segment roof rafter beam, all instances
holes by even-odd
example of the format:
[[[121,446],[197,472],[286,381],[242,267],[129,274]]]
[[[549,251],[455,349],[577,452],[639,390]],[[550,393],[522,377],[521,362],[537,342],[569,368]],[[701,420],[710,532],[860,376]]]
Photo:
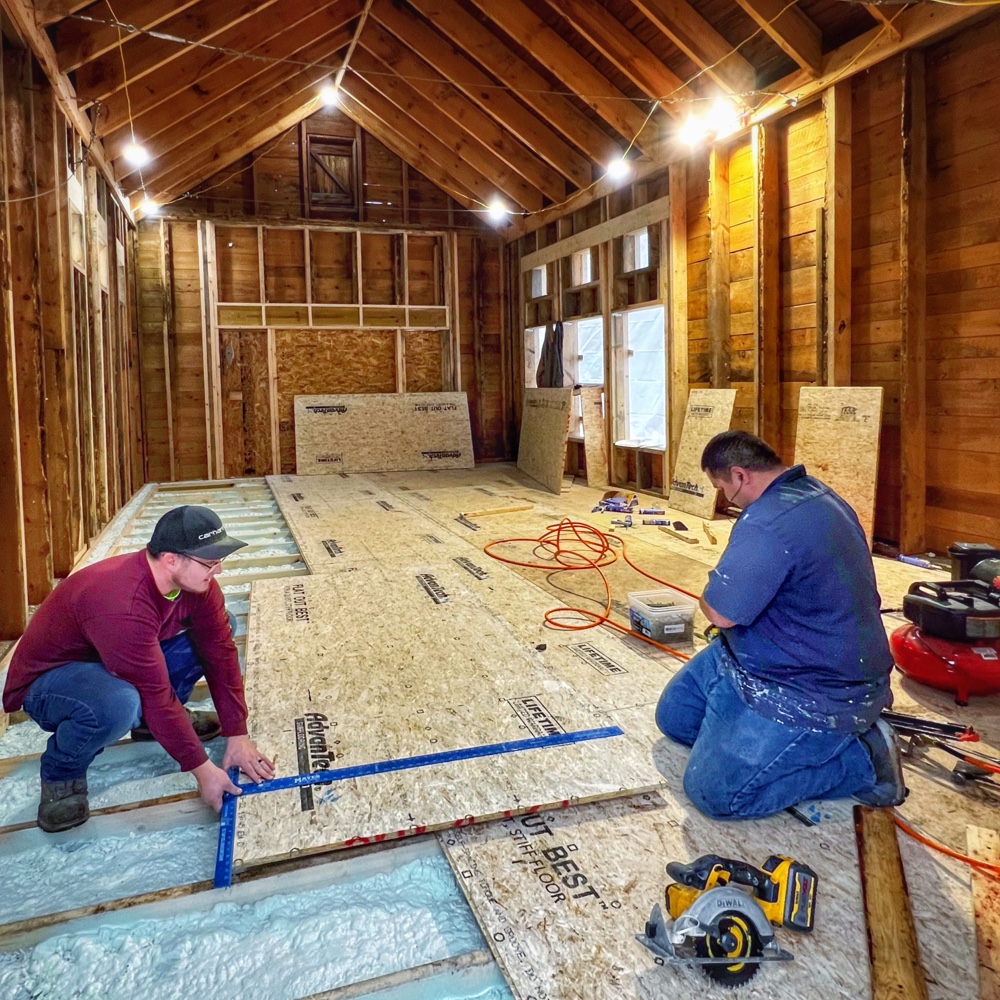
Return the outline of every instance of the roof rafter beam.
[[[790,6],[783,0],[735,0],[739,5],[772,39],[779,47],[803,69],[816,76],[820,74],[822,66],[822,35],[818,26],[797,6]]]
[[[551,166],[577,187],[582,188],[592,182],[591,162],[566,142],[545,122],[496,85],[490,77],[421,19],[387,1],[374,5],[372,16],[398,39],[416,51],[444,79],[464,94],[507,131],[533,150]]]
[[[652,99],[668,98],[695,99],[701,96],[677,76],[651,51],[643,45],[604,7],[596,0],[548,0],[550,6],[566,20],[624,75]],[[668,104],[663,106],[668,114],[680,115],[679,111]]]
[[[125,76],[122,63],[124,59],[129,86],[133,86],[145,76],[177,59],[190,50],[187,46],[144,34],[118,53],[117,48],[80,66],[76,76],[76,88],[80,101],[88,105],[105,99],[125,86]],[[227,0],[215,0],[210,7],[203,0],[199,6],[163,23],[159,30],[193,42],[208,42],[250,17],[274,5],[278,0],[242,0],[234,4]]]
[[[434,104],[439,111],[438,122],[440,128],[440,114],[444,114],[455,125],[475,138],[529,183],[553,201],[560,201],[566,195],[565,182],[558,172],[546,164],[458,90],[444,80],[438,82],[433,79],[436,72],[403,43],[398,41],[376,22],[368,26],[360,44],[375,57],[395,70],[412,88]]]
[[[554,93],[548,81],[525,62],[456,0],[410,0],[410,4],[439,31],[446,35],[460,50],[517,94],[520,99],[553,128],[581,149],[596,163],[608,163],[622,152],[621,144],[608,136],[562,94]],[[382,11],[392,0],[380,0]],[[496,88],[496,83],[487,77],[490,86]],[[378,16],[385,23],[384,14]]]
[[[642,152],[651,152],[657,140],[657,128],[644,127],[647,115],[539,17],[533,10],[520,0],[471,0],[481,11],[546,66],[616,131]]]
[[[37,0],[34,4],[37,25],[41,28],[47,27],[90,5],[94,0]]]
[[[733,50],[733,46],[724,38],[685,0],[632,0],[633,4],[663,33],[668,37],[713,80],[731,93],[740,94],[754,90],[756,86],[756,69],[742,56]]]

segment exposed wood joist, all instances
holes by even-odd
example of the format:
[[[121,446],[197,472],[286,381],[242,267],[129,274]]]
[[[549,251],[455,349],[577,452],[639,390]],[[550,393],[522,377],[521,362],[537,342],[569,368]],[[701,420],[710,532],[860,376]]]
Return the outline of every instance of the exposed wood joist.
[[[565,196],[566,186],[563,178],[495,122],[492,118],[450,84],[433,80],[435,71],[375,22],[366,28],[361,40],[362,47],[405,79],[414,90],[433,103],[438,110],[438,129],[451,127],[440,120],[441,112],[452,123],[487,147],[508,166],[552,201],[559,201]]]
[[[79,101],[85,106],[104,100],[125,86],[126,74],[122,64],[124,60],[128,83],[131,89],[145,76],[164,66],[168,66],[189,50],[186,46],[148,35],[140,35],[119,52],[117,46],[107,53],[80,66],[76,72],[75,84]],[[200,4],[163,23],[159,30],[196,43],[206,43],[255,14],[272,8],[278,0],[240,0],[239,4],[226,0],[214,0],[210,6],[203,0]],[[274,13],[272,9],[270,31],[274,32]]]
[[[192,97],[205,104],[208,98],[201,92],[216,94],[234,89],[246,78],[267,68],[266,61],[256,62],[210,50],[194,48],[181,54],[165,67],[150,74],[129,90],[128,100],[122,91],[110,96],[102,105],[99,129],[110,159],[120,154],[121,144],[130,139],[129,118],[130,109],[137,137],[142,138],[183,117]],[[290,58],[299,49],[345,24],[360,12],[364,0],[335,0],[316,10],[296,6],[296,14],[284,19],[277,33],[270,34],[275,15],[267,10],[244,21],[216,38],[214,44],[261,57],[265,60]],[[166,103],[172,105],[157,116],[146,117]],[[185,105],[178,110],[173,105],[184,94]]]
[[[475,207],[481,209],[488,205],[496,193],[495,185],[469,166],[462,157],[452,147],[420,128],[415,128],[414,120],[403,110],[355,73],[349,73],[345,79],[344,88],[359,103],[365,106],[387,126],[405,136],[409,136],[418,149],[429,159],[452,176],[457,178],[465,190],[473,194],[478,203]]]
[[[708,291],[707,318],[712,388],[728,388],[730,383],[730,214],[729,151],[725,146],[714,146],[709,155],[709,200],[710,254],[708,264]]]
[[[610,126],[642,152],[651,152],[656,144],[659,130],[654,117],[644,129],[647,112],[637,107],[521,0],[471,0],[481,11],[563,81]]]
[[[669,38],[712,79],[725,89],[738,94],[753,90],[756,85],[756,72],[753,66],[737,52],[733,52],[733,45],[721,35],[685,0],[633,0],[634,5],[664,34]]]
[[[670,215],[667,238],[661,245],[670,247],[670,267],[661,266],[661,296],[670,303],[670,342],[668,367],[669,417],[669,468],[665,469],[664,481],[669,483],[676,462],[689,393],[688,281],[687,170],[684,162],[671,165],[669,172]]]
[[[385,0],[373,6],[372,17],[414,50],[447,81],[464,93],[504,129],[515,136],[573,184],[581,188],[589,184],[592,178],[590,161],[578,152],[545,123],[502,89],[496,87],[493,80],[475,64],[422,20]]]
[[[137,97],[133,92],[132,103],[135,134],[147,146],[152,138],[186,120],[213,102],[246,86],[252,81],[276,69],[275,63],[264,61],[243,61],[236,58],[220,60],[217,52],[207,62],[201,50],[195,50],[186,57],[144,80]],[[253,51],[270,59],[301,59],[302,53],[316,42],[346,28],[361,9],[363,0],[339,0],[289,26]],[[111,161],[120,156],[131,138],[125,106],[121,105],[121,115],[115,114],[116,94],[106,108],[120,125],[104,139],[106,154]],[[157,99],[162,89],[168,93],[170,100],[165,102]],[[253,23],[249,21],[241,25],[241,30]],[[168,77],[177,76],[172,84]]]
[[[545,121],[597,163],[607,163],[622,153],[623,145],[609,137],[567,99],[554,91],[549,82],[526,63],[455,0],[411,0],[411,5],[456,45],[484,66]],[[379,0],[385,4],[391,0]]]
[[[94,0],[38,0],[34,3],[37,23],[43,29],[89,6]]]
[[[181,167],[199,159],[223,141],[227,129],[240,129],[255,123],[260,127],[269,120],[266,116],[272,103],[320,86],[330,75],[329,63],[333,62],[338,51],[349,43],[351,35],[350,27],[344,27],[308,45],[301,53],[304,59],[322,64],[306,72],[297,66],[272,65],[239,87],[161,132],[144,144],[155,162],[144,170],[147,189],[165,174],[176,175]],[[134,189],[138,188],[138,177],[134,167],[119,159],[116,163],[122,171],[123,184]],[[302,104],[309,104],[309,97],[301,97]],[[208,176],[218,168],[212,163]]]
[[[540,210],[543,205],[542,194],[504,163],[499,157],[463,128],[448,125],[442,130],[442,115],[434,102],[424,97],[402,79],[391,72],[389,66],[377,60],[368,51],[356,51],[351,70],[376,91],[399,108],[422,130],[439,141],[480,175],[483,182],[494,194],[499,191],[521,208],[530,211]]]
[[[59,24],[55,33],[59,68],[62,73],[72,72],[84,64],[116,48],[120,44],[124,46],[143,35],[109,24],[99,24],[71,17]],[[143,31],[154,28],[196,4],[200,0],[135,0],[131,2],[119,0],[114,9],[123,23]],[[108,21],[114,20],[106,5],[99,5],[93,13],[94,17]]]
[[[871,3],[862,4],[875,21],[880,25],[885,26],[891,38],[897,41],[901,38],[900,32],[892,22],[892,19],[888,17],[877,4]]]
[[[852,253],[852,86],[849,80],[834,84],[824,94],[823,102],[827,127],[827,149],[825,209],[825,262],[824,273],[826,306],[824,331],[826,362],[825,382],[829,385],[844,386],[852,384],[851,317]]]
[[[668,97],[689,99],[701,96],[675,74],[645,46],[616,18],[596,0],[547,0],[552,8],[564,18],[584,37],[650,98],[659,99]],[[668,114],[681,115],[680,111],[666,103],[663,108]]]
[[[779,142],[777,122],[772,121],[754,126],[751,138],[754,167],[755,238],[754,242],[755,366],[757,400],[756,431],[780,454],[782,449],[781,430],[781,363],[780,340],[781,321],[780,298],[781,293],[779,212],[780,208]]]
[[[735,0],[739,5],[772,39],[779,47],[803,69],[816,76],[822,71],[822,36],[819,27],[803,13],[799,7],[787,4],[787,0]]]
[[[927,176],[926,72],[924,52],[917,50],[904,55],[902,122],[902,150],[900,192],[900,318],[902,325],[900,348],[900,549],[906,554],[926,551],[927,385],[927,345],[926,332],[927,288],[926,284]]]

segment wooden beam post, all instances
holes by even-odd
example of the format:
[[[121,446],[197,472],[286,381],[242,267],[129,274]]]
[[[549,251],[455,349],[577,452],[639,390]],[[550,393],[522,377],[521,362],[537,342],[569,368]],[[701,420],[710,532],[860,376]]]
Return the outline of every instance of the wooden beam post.
[[[825,295],[826,385],[841,386],[851,385],[851,290],[852,268],[851,252],[852,240],[852,85],[849,79],[831,86],[824,94],[823,102],[827,126],[827,164],[825,198]]]
[[[905,554],[925,551],[926,453],[926,255],[927,147],[925,80],[925,58],[922,51],[914,50],[904,54],[904,77],[902,119],[903,142],[901,179],[900,262],[901,284],[900,312],[902,327],[900,363],[901,376],[900,427],[901,494],[900,499],[900,548]]]
[[[756,421],[757,433],[781,454],[780,344],[780,228],[778,224],[779,210],[779,143],[776,123],[772,121],[754,127],[751,134],[754,170],[756,217],[755,252],[755,297],[757,414]]]
[[[670,216],[668,233],[661,235],[661,246],[669,246],[669,268],[661,266],[661,293],[665,302],[669,301],[669,414],[668,421],[669,469],[664,470],[664,486],[670,483],[680,441],[689,390],[687,265],[687,182],[686,163],[682,161],[669,167]],[[610,288],[604,293],[610,296]]]
[[[710,255],[708,263],[708,332],[712,387],[721,388],[730,386],[730,234],[729,185],[729,149],[723,146],[713,146],[710,153],[709,178]]]
[[[20,447],[25,549],[29,604],[39,604],[53,587],[49,500],[43,448],[44,366],[39,288],[41,284],[36,229],[34,145],[31,80],[31,58],[27,50],[5,47],[3,54],[3,102],[6,173],[5,195],[10,199],[6,207],[17,394],[18,432]]]

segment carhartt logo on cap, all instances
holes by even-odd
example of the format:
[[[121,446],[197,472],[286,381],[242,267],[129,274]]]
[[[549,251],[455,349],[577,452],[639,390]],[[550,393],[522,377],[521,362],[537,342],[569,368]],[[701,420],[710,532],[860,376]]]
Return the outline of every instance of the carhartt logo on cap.
[[[198,535],[198,539],[202,540],[213,537],[220,534],[225,530],[220,524],[220,527],[212,531]]]

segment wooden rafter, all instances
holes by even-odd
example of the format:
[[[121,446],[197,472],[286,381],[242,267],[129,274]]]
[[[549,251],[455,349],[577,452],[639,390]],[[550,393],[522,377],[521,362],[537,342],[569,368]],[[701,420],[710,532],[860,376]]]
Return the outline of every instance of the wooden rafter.
[[[874,20],[881,26],[885,26],[892,39],[898,41],[901,36],[898,30],[892,22],[892,19],[887,16],[877,4],[869,3],[862,4]]]
[[[94,0],[35,0],[34,6],[36,15],[36,22],[40,28],[45,28],[89,6]]]
[[[375,22],[366,28],[361,45],[383,63],[391,67],[425,98],[433,102],[439,113],[437,128],[450,127],[440,120],[441,113],[455,126],[473,136],[534,187],[540,190],[552,201],[560,201],[565,195],[565,182],[561,176],[447,81],[434,81],[435,71]]]
[[[535,152],[577,187],[584,187],[591,182],[591,166],[589,160],[566,142],[550,127],[502,89],[496,87],[494,81],[474,63],[445,40],[423,20],[388,2],[379,2],[373,8],[373,17],[398,38],[413,48],[436,72],[472,100],[499,124]]]
[[[104,138],[109,157],[115,158],[130,139],[129,112],[130,107],[136,135],[143,140],[176,123],[218,97],[244,85],[247,81],[270,67],[268,62],[231,56],[225,57],[216,52],[195,48],[144,80],[141,86],[130,90],[130,101],[120,92],[103,103],[99,132]],[[336,0],[285,25],[282,31],[261,43],[257,42],[261,21],[254,17],[216,39],[218,44],[270,60],[294,58],[299,51],[317,39],[345,26],[360,12],[363,0]],[[266,12],[260,16],[272,21],[273,14]]]
[[[671,97],[685,99],[697,98],[701,96],[669,69],[653,52],[636,40],[635,36],[603,6],[596,0],[548,0],[549,4],[627,77],[650,98]],[[666,103],[666,113],[681,114]]]
[[[352,63],[352,70],[372,88],[408,115],[419,128],[438,139],[494,188],[493,193],[500,192],[524,209],[531,211],[541,210],[543,204],[543,195],[509,167],[494,153],[464,129],[446,121],[434,102],[425,98],[401,78],[389,72],[390,66],[377,60],[368,51],[356,51]]]
[[[304,52],[310,53],[306,59],[322,64],[309,70],[291,66],[273,67],[230,95],[208,106],[156,137],[147,147],[156,158],[152,166],[144,169],[146,189],[163,184],[161,178],[183,177],[188,182],[182,192],[239,158],[228,155],[227,136],[240,132],[278,135],[271,130],[272,108],[293,98],[315,110],[319,86],[330,77],[329,62],[335,60],[339,51],[349,44],[351,32],[346,28],[318,40]],[[119,161],[115,164],[122,164],[124,185],[133,192],[140,187],[138,177],[133,168]]]
[[[741,93],[753,90],[756,85],[756,70],[739,52],[733,52],[733,45],[721,35],[685,0],[633,0],[634,5],[663,33],[668,37],[712,79],[730,92]]]
[[[657,129],[652,121],[643,129],[647,112],[637,107],[521,0],[471,0],[479,9],[563,81],[626,140],[642,152],[651,152],[657,141]]]
[[[456,0],[411,0],[410,4],[460,49],[483,66],[489,67],[489,72],[511,89],[548,124],[581,149],[596,163],[607,163],[622,152],[621,144],[610,138],[578,109],[568,98],[553,92],[548,81],[528,65]],[[392,0],[380,0],[386,4]]]
[[[739,5],[775,42],[789,56],[802,68],[818,77],[822,68],[822,36],[819,27],[795,5],[789,6],[786,0],[735,0]]]
[[[103,100],[124,87],[123,59],[127,70],[127,82],[133,86],[146,75],[176,60],[189,50],[184,46],[144,34],[119,52],[116,48],[80,66],[76,74],[76,87],[79,100],[86,105]],[[208,42],[250,17],[273,6],[278,0],[241,0],[237,4],[227,0],[213,0],[210,7],[203,3],[161,24],[161,31],[195,42]],[[272,10],[270,32],[276,32],[274,15]]]
[[[60,72],[68,73],[122,44],[126,45],[142,35],[109,24],[97,23],[71,18],[60,23],[56,30],[56,47]],[[136,0],[124,3],[119,0],[113,7],[121,22],[142,30],[151,29],[196,4],[199,0],[170,0],[169,4],[161,0]],[[114,20],[105,3],[94,6],[91,16],[109,21]]]

